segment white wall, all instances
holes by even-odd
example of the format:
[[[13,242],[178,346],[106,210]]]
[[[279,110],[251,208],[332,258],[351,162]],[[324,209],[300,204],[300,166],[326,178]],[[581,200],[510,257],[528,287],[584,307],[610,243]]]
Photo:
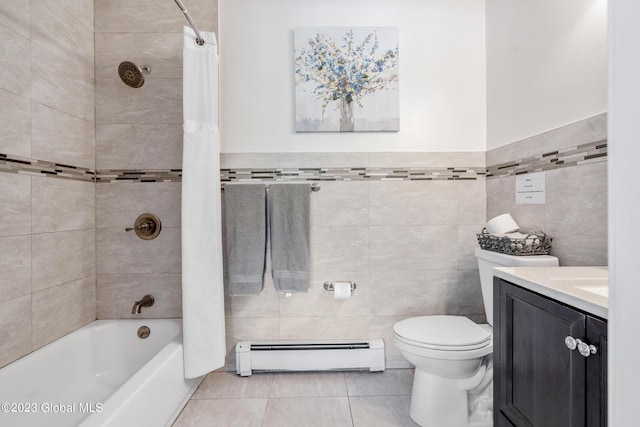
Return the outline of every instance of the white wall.
[[[487,82],[487,150],[498,147],[607,111],[607,0],[486,0]]]
[[[638,305],[640,301],[640,287],[637,282],[640,275],[636,242],[640,239],[640,230],[637,213],[640,209],[640,198],[637,188],[637,167],[640,151],[637,138],[640,133],[640,122],[637,115],[640,110],[640,61],[637,42],[640,38],[640,27],[636,21],[640,13],[640,3],[636,0],[610,0],[609,43],[610,54],[609,61],[609,181],[609,277],[611,288],[609,303],[609,426],[626,426],[637,425],[639,372],[637,360],[640,353],[640,340],[638,332]]]
[[[273,152],[484,151],[486,147],[485,50],[484,0],[219,0],[220,27],[219,32],[221,61],[220,124],[223,152]],[[391,133],[294,133],[295,113],[293,47],[293,28],[308,26],[399,26],[400,70],[400,131]]]

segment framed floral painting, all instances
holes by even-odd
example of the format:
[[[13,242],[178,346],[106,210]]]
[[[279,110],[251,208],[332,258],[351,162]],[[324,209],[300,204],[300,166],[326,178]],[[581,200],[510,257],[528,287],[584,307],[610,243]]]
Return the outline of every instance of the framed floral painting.
[[[398,27],[306,27],[294,29],[296,96],[296,132],[318,132],[399,131],[399,103],[398,82],[399,72]]]

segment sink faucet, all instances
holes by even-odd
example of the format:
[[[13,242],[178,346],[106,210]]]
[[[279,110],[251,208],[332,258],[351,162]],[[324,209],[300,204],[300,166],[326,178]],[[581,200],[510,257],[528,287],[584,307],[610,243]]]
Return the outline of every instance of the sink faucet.
[[[149,307],[153,305],[154,303],[154,297],[151,295],[147,294],[140,300],[135,302],[132,309],[132,314],[140,314],[141,312],[142,307]]]

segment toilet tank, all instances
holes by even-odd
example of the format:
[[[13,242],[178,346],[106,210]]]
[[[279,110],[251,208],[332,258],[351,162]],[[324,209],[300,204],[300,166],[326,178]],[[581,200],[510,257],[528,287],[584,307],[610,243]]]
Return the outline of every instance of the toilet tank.
[[[475,253],[477,258],[483,298],[487,321],[489,324],[493,325],[493,276],[492,267],[556,267],[560,264],[558,258],[550,255],[514,256],[476,248]]]

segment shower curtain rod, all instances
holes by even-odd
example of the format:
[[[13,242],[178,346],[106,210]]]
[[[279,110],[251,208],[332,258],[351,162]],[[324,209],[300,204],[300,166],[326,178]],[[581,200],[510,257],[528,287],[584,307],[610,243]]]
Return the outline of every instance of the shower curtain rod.
[[[194,31],[196,35],[196,43],[201,46],[205,44],[204,40],[201,36],[192,18],[191,17],[189,12],[182,0],[175,0],[176,3],[181,10],[185,16],[191,27]]]

